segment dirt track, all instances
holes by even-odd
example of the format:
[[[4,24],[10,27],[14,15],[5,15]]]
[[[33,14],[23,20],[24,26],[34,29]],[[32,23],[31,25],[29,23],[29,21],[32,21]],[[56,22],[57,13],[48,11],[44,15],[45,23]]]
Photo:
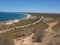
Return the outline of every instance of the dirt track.
[[[33,33],[27,37],[23,39],[19,40],[16,42],[16,40],[14,40],[15,44],[16,45],[45,45],[48,41],[51,37],[52,39],[52,36],[49,36],[52,31],[52,27],[56,25],[58,22],[53,22],[55,23],[48,23],[49,27],[46,29],[45,29],[48,33],[47,34],[42,41],[42,43],[32,43],[32,38],[34,34],[35,33]]]
[[[13,30],[14,32],[14,28],[22,28],[26,27],[37,24],[38,23],[44,18],[42,16],[38,21],[34,22],[35,23],[25,25],[12,28],[7,29],[0,31],[0,35],[1,33],[5,33],[5,32]]]

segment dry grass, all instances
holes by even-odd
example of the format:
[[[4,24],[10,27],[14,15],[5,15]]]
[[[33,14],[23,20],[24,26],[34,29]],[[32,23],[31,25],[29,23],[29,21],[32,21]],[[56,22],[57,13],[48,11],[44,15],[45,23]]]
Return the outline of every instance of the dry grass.
[[[50,26],[46,23],[51,23],[57,20],[44,21],[46,22],[43,21],[38,23],[37,24],[26,27],[22,28],[15,28],[15,27],[28,24],[33,23],[40,19],[40,18],[42,15],[41,16],[37,14],[34,14],[36,16],[37,15],[38,18],[34,19],[26,20],[21,20],[21,22],[15,23],[12,25],[0,25],[0,30],[5,29],[14,28],[14,31],[12,30],[5,33],[0,34],[0,36],[3,42],[5,39],[4,37],[4,40],[2,36],[4,36],[8,38],[6,40],[19,38],[19,37],[23,36],[21,37],[26,37],[31,34],[34,33],[36,34],[33,36],[33,41],[40,42],[42,42],[42,40],[44,37],[45,33],[44,29],[46,29]],[[52,28],[52,34],[51,32],[50,36],[53,35],[53,38],[49,41],[50,42],[46,44],[49,45],[59,45],[60,43],[59,44],[60,40],[59,42],[60,38],[59,40],[60,36],[60,22],[57,24],[55,24],[57,25]],[[45,18],[48,17],[54,17],[54,19],[60,20],[56,18],[60,16],[55,17],[57,16],[47,16],[46,14]],[[3,45],[6,43],[4,42],[2,43],[5,43],[1,45]],[[6,42],[8,43],[10,42]],[[7,45],[9,44],[5,44]],[[55,40],[56,40],[56,41],[55,42]],[[12,41],[11,40],[11,42],[12,42]],[[14,44],[13,43],[13,45],[14,45]]]
[[[0,36],[0,45],[14,45],[13,39],[12,41],[10,38],[9,38],[5,36],[1,35]]]

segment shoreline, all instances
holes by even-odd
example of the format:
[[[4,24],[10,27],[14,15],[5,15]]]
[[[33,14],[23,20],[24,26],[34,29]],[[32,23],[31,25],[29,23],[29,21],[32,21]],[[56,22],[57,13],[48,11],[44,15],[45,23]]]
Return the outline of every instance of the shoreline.
[[[31,17],[30,14],[25,14],[28,16],[19,20],[22,20],[27,19]]]
[[[26,20],[27,19],[31,17],[30,14],[27,14]]]
[[[30,14],[25,14],[28,16],[26,17],[21,19],[17,19],[9,21],[6,22],[6,26],[7,25],[19,22],[21,20],[27,19],[30,18]]]

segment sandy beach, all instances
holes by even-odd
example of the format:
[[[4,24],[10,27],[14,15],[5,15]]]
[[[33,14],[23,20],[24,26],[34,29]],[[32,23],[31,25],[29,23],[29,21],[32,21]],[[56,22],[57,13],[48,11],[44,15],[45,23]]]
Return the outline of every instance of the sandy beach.
[[[7,25],[19,22],[20,20],[21,19],[16,19],[17,20],[9,21],[5,24]],[[30,18],[30,14],[27,14],[27,17],[23,18],[21,20],[25,19],[26,19]]]

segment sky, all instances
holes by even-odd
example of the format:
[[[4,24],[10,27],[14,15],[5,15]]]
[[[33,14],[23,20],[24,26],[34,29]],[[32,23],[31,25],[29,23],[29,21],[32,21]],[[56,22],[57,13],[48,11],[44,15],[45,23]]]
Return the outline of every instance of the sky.
[[[46,13],[60,13],[60,0],[0,0],[0,12],[33,12]]]

